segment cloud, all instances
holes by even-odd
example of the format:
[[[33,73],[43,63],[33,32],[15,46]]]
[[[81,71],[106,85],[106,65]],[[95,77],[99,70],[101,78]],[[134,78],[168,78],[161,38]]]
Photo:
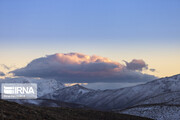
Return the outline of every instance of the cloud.
[[[36,59],[29,63],[26,67],[18,69],[10,72],[17,76],[34,77],[49,78],[53,78],[60,81],[68,83],[70,82],[77,83],[81,83],[102,82],[138,82],[150,80],[155,79],[156,77],[146,74],[142,74],[141,72],[133,70],[134,69],[129,69],[129,64],[128,62],[128,66],[126,66],[117,62],[116,62],[104,57],[94,55],[90,56],[78,53],[71,53],[65,54],[61,53],[57,53],[57,54],[50,55]],[[141,70],[142,66],[141,68],[137,69]]]
[[[130,62],[124,61],[126,64],[126,68],[130,70],[135,70],[142,71],[144,69],[148,69],[148,64],[147,64],[141,59],[134,59]]]
[[[11,68],[4,64],[0,64],[0,66],[4,68],[5,69],[10,70]]]
[[[5,76],[5,72],[4,74],[1,70],[0,72],[0,76]]]
[[[150,72],[155,72],[157,70],[153,68],[152,68],[148,70],[152,71]]]
[[[64,86],[69,87],[70,86],[79,85],[84,86],[89,84],[87,83],[65,83]]]
[[[98,89],[102,90],[113,89],[117,89],[127,87],[136,86],[134,85],[144,84],[144,82],[140,82],[130,83],[121,83],[123,82],[115,83],[106,83],[100,82],[98,83],[88,83],[84,84],[80,83],[78,84],[80,85],[90,89],[98,90]],[[67,85],[71,85],[69,82]]]

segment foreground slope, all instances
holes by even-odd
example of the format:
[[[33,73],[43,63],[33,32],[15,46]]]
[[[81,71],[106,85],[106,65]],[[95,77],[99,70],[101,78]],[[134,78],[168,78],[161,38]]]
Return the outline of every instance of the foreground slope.
[[[0,100],[0,108],[1,112],[0,117],[1,120],[151,120],[146,118],[129,115],[123,114],[114,113],[110,112],[105,112],[89,110],[78,109],[62,108],[43,107],[31,106],[26,106],[11,102]]]

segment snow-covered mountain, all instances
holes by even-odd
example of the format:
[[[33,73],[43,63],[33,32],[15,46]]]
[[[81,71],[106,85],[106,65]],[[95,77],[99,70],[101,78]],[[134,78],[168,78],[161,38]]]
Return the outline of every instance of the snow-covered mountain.
[[[60,89],[52,93],[46,95],[41,98],[42,100],[42,98],[60,101],[71,102],[77,103],[75,101],[80,99],[81,97],[82,96],[83,96],[88,93],[95,91],[95,90],[88,89],[77,84],[78,85],[75,85],[70,87],[66,87],[62,89]]]
[[[116,112],[130,114],[140,116],[147,117],[159,120],[171,120],[172,117],[173,120],[180,119],[180,86],[180,75],[176,75],[169,77],[163,78],[151,81],[147,83],[135,86],[118,89],[108,90],[96,90],[88,89],[79,85],[68,87],[63,87],[63,85],[54,81],[52,82],[49,81],[45,82],[40,82],[37,84],[42,84],[43,88],[38,88],[44,94],[40,94],[40,99],[36,100],[28,100],[23,103],[28,103],[32,104],[41,105],[45,103],[50,103],[50,106],[58,106],[57,102],[65,102],[79,104],[92,108],[104,110],[112,110]],[[47,89],[44,92],[43,89]],[[48,101],[51,100],[51,102]]]
[[[159,79],[159,80],[151,82],[152,83],[157,86],[159,86],[159,91],[154,91],[156,92],[155,95],[150,96],[146,99],[144,101],[140,102],[137,104],[126,109],[118,111],[121,113],[129,114],[133,115],[142,116],[158,120],[179,120],[180,118],[180,79],[180,75],[175,75],[175,76]],[[153,85],[152,87],[154,88]]]
[[[39,79],[31,78],[23,77],[20,77],[16,78],[12,78],[0,79],[0,83],[36,83],[38,88],[37,87],[38,91],[37,89],[38,95],[38,97],[40,97],[49,93],[51,93],[59,89],[65,88],[64,87],[64,85],[60,82],[56,80],[52,79]]]
[[[175,76],[163,78],[149,82],[148,83],[135,86],[113,90],[90,90],[81,86],[77,85],[76,86],[68,87],[58,90],[56,92],[45,95],[43,98],[63,101],[67,102],[71,102],[79,104],[81,104],[98,109],[114,110],[115,109],[122,109],[136,105],[141,104],[149,99],[149,101],[153,98],[157,97],[158,96],[167,95],[170,97],[167,100],[171,99],[175,99],[174,97],[177,97],[179,94],[178,93],[180,90],[180,75],[175,75]],[[166,100],[167,99],[161,98],[163,99],[156,98],[161,101],[158,102],[164,102],[161,100]],[[81,94],[78,92],[81,90],[86,91]]]

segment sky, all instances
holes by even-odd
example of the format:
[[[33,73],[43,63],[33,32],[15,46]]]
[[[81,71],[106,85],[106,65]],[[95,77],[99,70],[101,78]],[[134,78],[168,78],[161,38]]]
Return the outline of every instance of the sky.
[[[22,0],[0,0],[0,65],[1,63],[0,73],[10,71],[1,66],[6,65],[13,69],[24,67],[33,60],[49,55],[53,55],[56,53],[72,53],[70,52],[81,53],[90,56],[95,55],[105,57],[120,63],[122,65],[126,65],[125,61],[131,62],[134,59],[142,60],[146,62],[149,68],[155,69],[155,71],[145,70],[140,72],[160,77],[170,76],[180,73],[180,21],[180,0],[152,0],[148,1],[142,0],[83,0],[32,0],[28,1]]]

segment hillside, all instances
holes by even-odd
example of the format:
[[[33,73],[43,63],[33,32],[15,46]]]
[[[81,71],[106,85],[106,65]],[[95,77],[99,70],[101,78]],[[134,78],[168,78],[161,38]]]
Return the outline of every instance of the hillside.
[[[44,107],[30,106],[26,106],[11,102],[0,100],[0,108],[1,112],[0,117],[1,120],[151,120],[146,118],[129,115],[123,114],[114,113],[110,112],[105,112],[90,110],[77,109],[63,108],[55,107],[57,108],[49,107]]]

